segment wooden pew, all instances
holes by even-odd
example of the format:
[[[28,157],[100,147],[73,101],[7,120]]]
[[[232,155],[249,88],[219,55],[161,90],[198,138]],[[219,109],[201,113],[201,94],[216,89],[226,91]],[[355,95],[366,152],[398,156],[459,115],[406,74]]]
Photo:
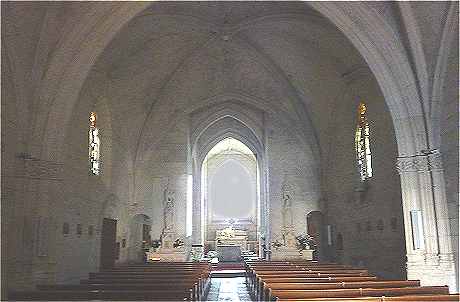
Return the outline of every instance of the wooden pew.
[[[332,278],[338,278],[337,281],[344,281],[340,278],[349,277],[368,277],[368,275],[351,273],[336,273],[332,274],[322,273],[309,273],[305,272],[301,273],[293,272],[286,273],[282,272],[281,273],[273,272],[269,273],[265,272],[260,274],[258,272],[250,282],[253,289],[260,288],[262,282],[266,277],[275,276],[278,278],[288,277],[286,278],[319,278],[323,277]]]
[[[391,288],[414,287],[420,287],[420,280],[412,280],[380,281],[349,282],[345,282],[313,283],[271,283],[266,280],[263,284],[263,291],[261,289],[260,300],[265,301],[270,300],[270,291],[279,290],[314,290],[337,289],[349,289],[372,288]]]
[[[192,301],[193,299],[191,291],[181,290],[171,290],[167,290],[157,291],[141,290],[88,290],[61,290],[55,291],[51,290],[45,291],[31,291],[9,292],[9,301],[22,301],[41,300],[48,301],[97,300],[116,300],[127,301],[140,300],[163,301]]]
[[[207,263],[165,263],[155,264],[124,266],[89,274],[89,279],[81,280],[80,284],[68,285],[61,284],[49,285],[38,285],[36,291],[10,291],[9,300],[47,300],[52,301],[75,300],[138,300],[167,301],[201,301],[209,288],[210,272],[211,266]]]
[[[324,298],[350,298],[361,297],[384,296],[395,296],[410,295],[431,294],[429,295],[437,294],[448,295],[449,291],[447,286],[427,286],[425,287],[413,287],[391,288],[370,288],[348,289],[312,290],[269,290],[270,301],[277,301],[283,299],[301,299]]]
[[[318,278],[326,276],[327,277],[341,277],[364,276],[369,276],[368,271],[360,269],[337,269],[337,268],[333,270],[329,269],[323,270],[318,268],[314,270],[310,269],[302,269],[286,267],[283,269],[273,268],[269,269],[267,268],[259,269],[258,267],[254,268],[251,265],[246,271],[246,280],[249,285],[250,289],[254,289],[257,285],[258,278],[262,278],[268,276],[275,275],[279,277],[286,276],[294,278],[295,277],[299,278],[304,277],[316,277]]]
[[[431,302],[450,301],[459,301],[460,299],[459,294],[451,294],[449,295],[440,294],[436,295],[408,295],[392,297],[385,296],[379,297],[371,297],[349,298],[331,298],[309,299],[279,299],[278,302],[317,302],[321,301],[326,302],[386,302],[390,301],[394,302],[415,301],[427,301]]]
[[[337,301],[440,301],[458,301],[459,294],[449,295],[448,286],[420,286],[419,280],[379,280],[374,276],[369,276],[368,271],[347,266],[334,264],[324,265],[317,263],[303,261],[289,262],[283,261],[269,262],[256,261],[250,262],[245,262],[247,285],[253,297],[258,300],[299,301]],[[340,280],[346,278],[349,280]]]
[[[259,261],[254,263],[250,262],[245,262],[246,272],[246,276],[247,282],[251,288],[256,279],[256,272],[260,272],[261,274],[264,272],[274,272],[278,273],[282,271],[294,271],[296,270],[313,272],[324,273],[336,271],[341,271],[341,272],[349,270],[351,272],[359,272],[359,274],[363,276],[368,274],[367,270],[356,269],[352,268],[352,267],[334,264],[326,264],[312,263],[305,261],[301,261],[294,263],[284,261],[270,262],[261,262]]]

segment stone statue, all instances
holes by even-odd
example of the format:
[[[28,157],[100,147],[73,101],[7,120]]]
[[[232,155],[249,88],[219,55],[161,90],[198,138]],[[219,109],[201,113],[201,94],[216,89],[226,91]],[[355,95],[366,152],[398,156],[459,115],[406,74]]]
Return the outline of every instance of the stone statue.
[[[169,231],[173,230],[174,226],[174,207],[175,207],[174,203],[175,199],[175,195],[174,191],[169,190],[168,186],[165,190],[164,211],[164,229],[165,231]]]
[[[283,235],[284,239],[284,243],[287,248],[297,248],[297,240],[293,232],[289,230]]]
[[[293,226],[293,221],[292,206],[291,208],[292,203],[290,195],[286,192],[283,192],[283,207],[282,211],[283,215],[283,228],[292,228]]]

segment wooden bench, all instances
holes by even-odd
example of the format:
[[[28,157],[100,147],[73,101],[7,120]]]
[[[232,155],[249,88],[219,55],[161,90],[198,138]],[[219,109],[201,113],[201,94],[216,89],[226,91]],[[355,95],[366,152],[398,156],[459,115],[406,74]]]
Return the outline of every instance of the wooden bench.
[[[68,284],[38,285],[36,291],[9,291],[9,300],[47,300],[52,301],[75,300],[138,300],[167,301],[197,301],[202,300],[210,286],[210,274],[211,266],[207,263],[156,263],[152,264],[124,266],[89,274],[89,279],[80,280],[80,284]]]
[[[394,302],[413,301],[427,301],[431,302],[446,301],[459,301],[460,297],[458,294],[445,295],[443,294],[436,295],[408,295],[393,297],[384,296],[380,297],[371,297],[349,298],[332,298],[310,299],[279,299],[278,302],[317,302],[321,301],[326,302],[386,302],[390,301]]]
[[[176,290],[169,289],[165,290],[157,290],[153,291],[149,290],[61,290],[55,291],[51,290],[45,291],[40,290],[32,291],[9,292],[9,300],[17,300],[24,301],[37,300],[54,301],[77,300],[122,300],[127,301],[140,300],[163,301],[190,301],[194,300],[191,291],[183,290]]]
[[[323,298],[347,298],[381,296],[393,296],[429,294],[431,295],[436,294],[448,295],[449,291],[447,286],[427,286],[425,287],[414,287],[392,288],[370,288],[348,289],[313,290],[269,290],[270,301],[277,301],[280,299],[300,299]]]
[[[380,280],[375,276],[370,276],[368,270],[335,264],[323,264],[315,262],[299,261],[294,262],[278,261],[274,262],[246,261],[245,264],[247,284],[253,298],[259,300],[295,301],[299,302],[316,301],[393,301],[458,301],[459,295],[449,295],[448,286],[420,286],[419,280]]]
[[[391,288],[414,287],[420,287],[420,281],[416,280],[399,280],[395,281],[376,281],[354,282],[341,282],[319,283],[269,283],[269,281],[263,282],[263,290],[260,291],[260,300],[265,301],[270,300],[270,291],[279,290],[314,290],[337,289],[349,289],[372,288]]]

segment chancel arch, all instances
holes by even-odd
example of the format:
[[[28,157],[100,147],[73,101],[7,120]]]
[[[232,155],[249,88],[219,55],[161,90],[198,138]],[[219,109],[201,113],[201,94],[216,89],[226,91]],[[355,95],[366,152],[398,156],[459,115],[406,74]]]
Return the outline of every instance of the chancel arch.
[[[213,153],[213,148],[219,148],[219,143],[234,140],[247,152],[237,152],[227,157],[224,161],[240,161],[237,165],[247,173],[249,173],[247,180],[252,182],[249,190],[256,194],[252,198],[254,203],[252,207],[254,211],[251,214],[253,232],[252,235],[252,241],[257,242],[257,227],[261,228],[265,227],[266,222],[259,221],[257,214],[261,209],[263,212],[266,207],[266,193],[263,185],[265,181],[260,171],[264,164],[264,149],[254,131],[249,128],[239,120],[232,117],[238,115],[237,111],[233,111],[233,116],[226,112],[218,117],[216,120],[204,127],[197,124],[196,129],[201,129],[195,138],[193,146],[191,150],[191,160],[193,175],[193,197],[194,202],[193,231],[192,237],[195,242],[203,244],[206,239],[207,233],[203,224],[206,216],[204,212],[207,208],[207,204],[202,204],[204,196],[207,200],[207,190],[205,191],[207,181],[203,177],[204,173],[208,173],[207,164],[207,157]],[[199,115],[191,116],[192,124],[195,117],[198,121]],[[239,157],[246,158],[243,165]],[[224,221],[219,227],[227,226]],[[249,120],[244,122],[252,123]],[[217,169],[213,169],[215,173]],[[236,158],[231,159],[232,156]]]

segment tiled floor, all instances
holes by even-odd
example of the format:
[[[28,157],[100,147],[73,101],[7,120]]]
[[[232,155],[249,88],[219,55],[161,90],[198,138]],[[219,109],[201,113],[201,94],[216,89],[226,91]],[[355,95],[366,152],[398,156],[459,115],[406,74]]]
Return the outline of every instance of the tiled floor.
[[[252,301],[250,297],[246,286],[244,277],[235,277],[231,278],[211,278],[211,287],[208,294],[207,301]]]

